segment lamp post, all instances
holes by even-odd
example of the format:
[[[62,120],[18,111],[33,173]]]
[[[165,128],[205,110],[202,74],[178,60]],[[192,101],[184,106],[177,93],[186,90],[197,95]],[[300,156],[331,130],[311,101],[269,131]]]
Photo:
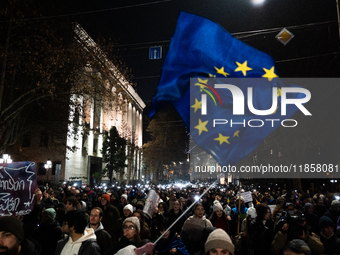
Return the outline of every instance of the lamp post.
[[[8,154],[3,154],[2,158],[0,158],[0,163],[8,163],[8,164],[13,162],[10,155]]]
[[[52,167],[52,162],[49,158],[44,166],[46,170],[46,179],[48,183],[48,169],[51,169]]]

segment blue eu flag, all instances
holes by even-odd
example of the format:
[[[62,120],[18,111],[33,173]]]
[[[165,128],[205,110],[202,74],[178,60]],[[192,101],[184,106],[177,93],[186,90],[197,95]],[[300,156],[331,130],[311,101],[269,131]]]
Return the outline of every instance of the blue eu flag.
[[[277,107],[270,116],[256,116],[245,107],[244,115],[233,116],[233,108],[234,100],[229,90],[223,90],[215,89],[213,84],[207,78],[216,78],[213,83],[221,83],[220,78],[239,78],[233,81],[245,96],[245,104],[247,100],[247,86],[257,87],[253,89],[252,102],[255,109],[264,110],[271,109],[272,103],[272,88],[276,87],[277,96],[280,97],[280,90],[275,72],[274,61],[271,57],[234,38],[216,23],[198,16],[182,12],[178,20],[176,31],[171,41],[170,47],[165,60],[157,93],[153,100],[149,116],[153,116],[159,108],[168,103],[172,103],[190,129],[191,135],[200,147],[211,154],[220,164],[232,164],[238,162],[253,150],[281,123],[282,117]],[[202,94],[207,94],[205,104],[208,111],[206,115],[202,115]],[[288,107],[285,118],[291,116],[298,108]],[[277,119],[281,121],[272,121],[260,127],[253,127],[258,126],[266,119]],[[219,125],[214,125],[214,119],[222,119]],[[292,97],[302,97],[299,93]],[[189,81],[193,77],[191,88]],[[257,123],[251,119],[259,119]]]

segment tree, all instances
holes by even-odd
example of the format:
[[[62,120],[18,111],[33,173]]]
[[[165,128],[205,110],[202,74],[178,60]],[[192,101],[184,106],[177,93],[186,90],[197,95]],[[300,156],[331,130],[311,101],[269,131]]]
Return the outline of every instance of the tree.
[[[4,152],[8,146],[15,144],[18,139],[38,125],[43,128],[55,137],[62,137],[66,134],[74,136],[76,132],[68,129],[69,123],[74,121],[78,125],[82,125],[81,121],[77,123],[73,120],[81,113],[84,119],[84,100],[77,100],[81,98],[87,98],[89,102],[92,96],[96,96],[103,109],[113,106],[107,102],[115,102],[115,98],[122,90],[122,84],[118,85],[120,77],[127,77],[124,68],[118,69],[121,65],[113,59],[108,60],[108,54],[100,49],[110,49],[109,45],[101,48],[83,33],[78,24],[69,22],[65,19],[46,19],[40,11],[48,3],[32,0],[25,1],[13,0],[6,0],[1,2],[0,15],[1,20],[0,25],[0,153]],[[78,96],[71,100],[73,94]],[[69,112],[70,108],[78,110]],[[55,142],[64,143],[62,139]]]
[[[126,162],[127,158],[126,153],[126,147],[127,143],[126,139],[121,137],[118,132],[114,125],[110,130],[107,135],[104,136],[103,147],[101,151],[103,158],[103,162],[107,163],[105,167],[104,171],[109,179],[109,185],[112,186],[112,179],[114,170],[120,177],[121,180],[124,173],[124,169],[127,165]]]
[[[186,153],[188,146],[189,140],[186,128],[181,118],[172,106],[169,107],[165,108],[158,112],[154,119],[150,121],[147,130],[150,134],[151,139],[152,140],[143,145],[143,158],[145,166],[148,170],[149,174],[153,173],[154,179],[157,182],[166,165],[171,165],[173,161],[177,163],[182,162],[186,162],[187,155]]]

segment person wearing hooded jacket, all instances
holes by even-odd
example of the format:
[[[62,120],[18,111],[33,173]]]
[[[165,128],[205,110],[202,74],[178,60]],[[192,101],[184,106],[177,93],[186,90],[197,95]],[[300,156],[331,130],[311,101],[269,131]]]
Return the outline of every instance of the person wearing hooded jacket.
[[[58,242],[56,250],[55,255],[100,255],[100,248],[96,240],[96,236],[92,228],[86,230],[87,221],[86,216],[84,212],[78,210],[74,210],[67,213],[65,216],[62,229],[63,233],[67,234],[67,237],[63,239]]]
[[[201,248],[198,244],[202,243],[203,237],[203,231],[205,228],[212,227],[210,220],[206,219],[206,218],[204,214],[204,208],[202,204],[201,203],[197,203],[194,207],[194,215],[189,217],[185,222],[183,226],[182,231],[180,236],[187,248],[190,254],[194,254],[199,251],[200,247]]]
[[[102,225],[101,221],[103,217],[103,212],[101,208],[97,207],[96,207],[91,210],[90,217],[90,221],[88,225],[87,224],[87,228],[91,228],[94,230],[97,240],[97,242],[101,250],[101,253],[104,254],[112,241],[112,238],[110,234],[105,230],[103,225]]]

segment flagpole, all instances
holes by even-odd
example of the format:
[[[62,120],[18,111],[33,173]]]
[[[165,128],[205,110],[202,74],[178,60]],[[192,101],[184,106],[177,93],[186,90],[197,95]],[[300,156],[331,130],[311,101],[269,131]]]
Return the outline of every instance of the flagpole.
[[[340,15],[339,4],[339,0],[336,0],[337,15],[338,24],[339,36],[339,40],[340,38]]]
[[[240,205],[241,207],[241,186],[240,177],[239,180],[239,196],[238,201],[239,199],[238,215],[238,219],[237,230],[237,234],[239,234],[240,220],[241,220],[240,216],[241,210]]]

